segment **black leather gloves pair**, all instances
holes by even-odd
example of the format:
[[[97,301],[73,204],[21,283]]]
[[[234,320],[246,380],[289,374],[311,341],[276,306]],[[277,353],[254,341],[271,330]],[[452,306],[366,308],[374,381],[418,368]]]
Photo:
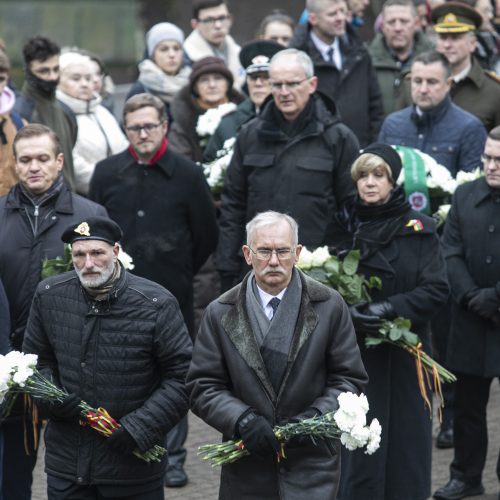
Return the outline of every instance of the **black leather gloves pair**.
[[[240,417],[236,425],[236,434],[241,438],[246,449],[253,455],[264,457],[270,455],[274,455],[280,451],[280,444],[274,433],[271,425],[264,417],[249,410]]]
[[[48,409],[50,418],[54,420],[67,421],[75,421],[75,422],[79,419],[81,412],[79,405],[81,398],[77,394],[73,393],[68,395],[61,401],[57,401],[51,404]]]
[[[390,320],[395,319],[397,315],[392,305],[389,301],[382,301],[380,302],[374,302],[370,303],[364,302],[350,306],[350,312],[352,321],[356,332],[371,335],[376,335],[381,326],[384,319]]]
[[[122,426],[114,432],[110,437],[106,439],[107,444],[116,451],[126,454],[133,452],[138,446],[136,442],[129,432]]]
[[[493,288],[482,288],[474,290],[470,295],[467,305],[468,309],[482,317],[490,320],[497,319],[499,315],[500,301],[499,297],[496,291],[496,288],[492,287]]]

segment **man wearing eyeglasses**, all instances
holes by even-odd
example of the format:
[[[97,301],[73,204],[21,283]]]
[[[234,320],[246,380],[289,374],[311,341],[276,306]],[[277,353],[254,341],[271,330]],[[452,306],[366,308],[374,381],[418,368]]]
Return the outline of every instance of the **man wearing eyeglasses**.
[[[193,63],[207,56],[215,56],[223,59],[227,66],[233,74],[235,87],[239,89],[244,82],[244,72],[239,60],[240,47],[229,34],[232,23],[232,17],[224,0],[194,0],[193,5],[193,12],[191,22],[192,32],[186,39],[183,46],[187,56]]]
[[[452,318],[448,342],[447,367],[457,375],[454,406],[454,457],[450,467],[450,481],[434,493],[435,498],[448,500],[483,494],[484,490],[481,479],[487,451],[487,435],[486,412],[491,381],[500,376],[500,168],[500,126],[489,131],[482,158],[485,177],[459,186],[454,194],[453,203],[445,225],[443,248],[453,300],[452,305]],[[497,467],[497,474],[500,481],[500,471]]]
[[[346,304],[337,292],[307,277],[295,268],[301,249],[296,221],[288,215],[272,211],[257,214],[246,226],[246,243],[242,248],[246,262],[253,268],[241,283],[210,304],[205,313],[195,345],[187,382],[192,411],[224,435],[223,440],[239,438],[250,455],[239,461],[222,467],[219,498],[301,499],[305,498],[331,500],[336,498],[340,472],[340,441],[320,440],[315,443],[305,437],[295,438],[284,444],[284,459],[278,462],[277,454],[283,451],[272,429],[274,425],[298,421],[335,410],[340,392],[362,393],[367,380]]]
[[[221,198],[220,236],[217,254],[217,266],[221,275],[221,286],[226,290],[238,281],[244,272],[240,249],[244,239],[244,224],[258,213],[271,209],[290,214],[299,222],[301,242],[310,248],[336,244],[337,226],[336,213],[347,199],[354,195],[354,185],[350,176],[350,167],[359,150],[359,145],[352,131],[342,124],[332,101],[325,96],[315,93],[318,79],[314,76],[312,60],[305,53],[294,49],[287,49],[276,53],[270,61],[269,74],[273,100],[267,103],[256,118],[241,129],[235,144],[233,157],[227,171]]]
[[[123,119],[127,137],[130,143],[129,148],[98,163],[90,183],[89,197],[106,207],[111,218],[119,224],[123,231],[122,245],[134,260],[133,273],[156,282],[168,289],[177,300],[190,334],[194,336],[193,317],[193,277],[216,247],[218,233],[212,197],[201,167],[170,150],[165,136],[168,127],[164,104],[157,97],[147,94],[139,94],[132,97],[124,104]],[[167,471],[167,483],[172,475],[169,486],[184,486],[188,480],[183,469],[186,452],[183,445],[187,431],[186,417],[168,434],[169,464]]]

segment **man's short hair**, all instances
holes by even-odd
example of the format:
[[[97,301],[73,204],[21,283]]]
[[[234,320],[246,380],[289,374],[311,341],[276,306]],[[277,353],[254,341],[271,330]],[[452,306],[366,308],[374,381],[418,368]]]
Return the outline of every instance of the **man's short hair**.
[[[140,109],[147,107],[152,107],[157,110],[159,119],[162,123],[167,120],[165,105],[162,100],[155,96],[150,94],[145,93],[141,93],[133,96],[127,100],[124,106],[123,111],[123,122],[126,123],[126,118],[127,114],[131,113]]]
[[[496,127],[489,131],[488,136],[489,139],[497,141],[500,141],[500,126],[496,126]]]
[[[292,245],[295,247],[298,243],[298,223],[289,215],[274,211],[267,211],[265,212],[259,213],[251,220],[246,225],[247,245],[250,246],[254,232],[260,228],[276,224],[285,221],[290,225],[292,232]]]
[[[194,0],[192,8],[192,19],[198,20],[198,16],[201,10],[211,8],[217,7],[223,4],[227,5],[227,2],[224,0]]]
[[[417,16],[417,12],[414,1],[412,0],[387,0],[383,3],[382,7],[381,12],[383,16],[384,10],[385,8],[394,6],[403,7],[410,7],[412,15],[415,17]]]
[[[17,159],[16,146],[19,141],[22,140],[38,137],[46,135],[51,139],[53,146],[53,150],[56,157],[62,152],[61,146],[59,138],[55,132],[51,129],[43,124],[33,123],[25,126],[18,131],[14,139],[13,144],[13,153],[15,158]]]
[[[451,67],[449,62],[447,58],[442,54],[434,50],[430,50],[422,53],[416,56],[413,61],[412,66],[416,63],[419,62],[425,65],[433,64],[437,62],[441,64],[445,71],[445,76],[447,80],[451,75]]]
[[[302,67],[307,78],[311,78],[314,74],[314,66],[312,61],[310,57],[304,52],[300,50],[293,48],[288,48],[278,52],[271,58],[270,63],[270,67],[277,60],[282,57],[291,55],[295,56],[297,61]]]
[[[321,12],[324,8],[325,4],[342,2],[347,4],[347,0],[306,0],[306,9],[310,12],[312,12],[316,13]]]
[[[24,63],[29,64],[34,60],[45,61],[52,57],[60,54],[60,47],[48,38],[38,35],[28,40],[28,41],[23,48]]]
[[[8,73],[10,71],[11,67],[10,61],[8,56],[4,50],[0,49],[0,72],[6,72]]]

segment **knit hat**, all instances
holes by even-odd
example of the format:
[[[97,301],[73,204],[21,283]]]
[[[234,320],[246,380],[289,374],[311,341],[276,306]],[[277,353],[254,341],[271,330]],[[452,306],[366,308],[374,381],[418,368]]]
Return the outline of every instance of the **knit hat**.
[[[101,216],[96,216],[94,217],[90,217],[80,222],[72,224],[66,228],[61,237],[62,241],[71,245],[74,241],[85,240],[99,240],[107,242],[112,245],[123,237],[122,231],[118,224],[112,220]]]
[[[148,56],[151,58],[157,45],[163,41],[176,41],[182,46],[184,42],[184,34],[182,30],[174,24],[167,22],[155,24],[147,33],[146,38]]]
[[[360,154],[365,154],[370,153],[382,158],[389,167],[392,175],[392,179],[396,182],[399,177],[400,173],[402,169],[402,162],[400,156],[396,150],[389,145],[380,143],[372,143],[362,150],[361,150]]]
[[[194,87],[199,77],[205,74],[212,73],[216,73],[221,75],[227,79],[229,84],[228,88],[232,88],[234,79],[231,71],[227,67],[224,61],[220,58],[212,56],[208,56],[197,61],[193,64],[190,76],[190,84],[191,90],[194,94]]]

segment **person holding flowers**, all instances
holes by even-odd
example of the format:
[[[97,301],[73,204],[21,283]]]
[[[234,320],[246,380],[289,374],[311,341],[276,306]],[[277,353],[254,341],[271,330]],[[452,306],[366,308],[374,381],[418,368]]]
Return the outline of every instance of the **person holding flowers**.
[[[267,211],[256,215],[246,226],[247,241],[242,248],[246,261],[252,268],[243,281],[210,304],[205,313],[196,341],[187,380],[192,411],[223,434],[223,440],[238,439],[250,454],[234,462],[222,465],[219,498],[231,500],[235,498],[277,500],[308,498],[316,500],[335,500],[337,492],[340,470],[340,444],[339,440],[313,440],[302,434],[284,442],[279,441],[273,430],[274,425],[300,421],[337,410],[339,404],[337,398],[343,391],[358,394],[364,389],[367,381],[347,306],[338,293],[306,276],[295,267],[302,247],[298,242],[298,226],[294,219],[282,213]]]
[[[381,289],[369,290],[374,302],[364,302],[351,306],[351,314],[369,381],[366,392],[373,414],[382,424],[382,438],[380,450],[371,457],[357,452],[347,453],[343,464],[340,499],[345,500],[397,500],[426,500],[430,494],[431,476],[432,422],[429,411],[423,403],[413,357],[398,347],[386,344],[371,348],[365,348],[365,335],[376,336],[384,318],[390,320],[401,317],[411,320],[411,330],[420,336],[424,352],[430,352],[430,319],[447,299],[448,289],[444,263],[433,219],[411,209],[400,186],[395,183],[402,168],[401,158],[393,148],[384,144],[374,143],[365,148],[352,165],[351,173],[357,189],[357,198],[344,210],[343,221],[348,234],[341,246],[347,250],[356,249],[360,251],[359,272],[367,279],[377,275],[382,281]]]
[[[118,261],[119,244],[122,234],[120,227],[112,220],[100,217],[90,217],[69,225],[62,235],[63,242],[71,245],[71,255],[75,270],[46,279],[37,288],[30,313],[23,346],[24,352],[38,355],[38,371],[68,394],[60,400],[47,405],[41,400],[40,405],[47,408],[50,418],[45,433],[48,500],[118,498],[124,497],[130,500],[162,500],[164,496],[163,479],[167,462],[166,457],[151,463],[138,459],[133,451],[146,452],[153,447],[164,445],[167,434],[187,412],[188,402],[184,382],[191,355],[191,342],[177,302],[171,293],[156,283],[129,273]],[[82,400],[103,413],[108,412],[120,425],[105,438],[82,422],[81,411]]]

